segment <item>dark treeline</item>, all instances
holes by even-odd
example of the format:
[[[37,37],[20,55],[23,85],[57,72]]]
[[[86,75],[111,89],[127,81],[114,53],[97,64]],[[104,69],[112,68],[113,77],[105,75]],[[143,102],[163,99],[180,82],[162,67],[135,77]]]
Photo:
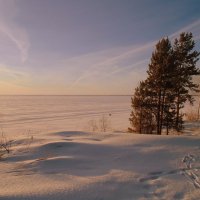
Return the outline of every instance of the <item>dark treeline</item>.
[[[164,127],[168,135],[169,129],[174,129],[179,132],[183,129],[183,114],[180,112],[187,100],[192,104],[194,100],[191,94],[192,91],[198,92],[198,84],[193,83],[193,76],[200,75],[200,71],[196,66],[200,53],[194,50],[195,44],[192,33],[181,33],[178,39],[175,39],[173,45],[168,38],[161,39],[156,45],[155,51],[152,54],[151,60],[148,68],[146,80],[140,82],[139,86],[135,90],[134,96],[132,98],[132,110],[130,118],[131,128],[129,128],[129,132],[137,132],[147,134],[161,134]]]

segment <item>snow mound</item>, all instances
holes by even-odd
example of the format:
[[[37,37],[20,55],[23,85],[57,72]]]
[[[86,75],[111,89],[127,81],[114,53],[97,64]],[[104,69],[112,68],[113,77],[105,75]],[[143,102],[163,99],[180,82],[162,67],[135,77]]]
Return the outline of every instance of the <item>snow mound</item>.
[[[74,200],[81,200],[85,199],[90,200],[101,199],[118,200],[139,199],[191,199],[198,200],[200,195],[199,181],[200,159],[200,138],[197,136],[164,136],[142,135],[123,133],[107,133],[69,132],[56,132],[37,135],[28,146],[25,140],[16,137],[12,152],[7,158],[0,162],[0,199],[11,200],[23,200],[27,199],[42,200],[47,200],[56,199],[63,200],[67,199]]]

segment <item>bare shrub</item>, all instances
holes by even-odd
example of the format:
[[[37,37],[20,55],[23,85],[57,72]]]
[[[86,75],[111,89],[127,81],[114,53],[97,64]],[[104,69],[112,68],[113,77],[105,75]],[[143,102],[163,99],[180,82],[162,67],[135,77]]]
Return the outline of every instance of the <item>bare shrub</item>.
[[[96,120],[93,119],[88,122],[88,123],[90,130],[94,132],[98,130],[98,128]]]
[[[0,138],[1,136],[0,141],[0,157],[1,159],[3,155],[8,154],[9,154],[11,150],[12,140],[8,140],[8,139],[5,135],[3,131],[1,131],[1,135]]]
[[[34,136],[33,138],[33,134],[30,129],[29,131],[28,129],[27,134],[26,147],[27,152],[28,151],[30,147],[32,142],[33,142]]]
[[[89,130],[94,132],[98,131],[105,132],[111,129],[111,123],[109,118],[111,115],[110,113],[108,118],[106,115],[102,115],[99,119],[100,120],[96,119],[98,120],[93,119],[88,122],[88,124]]]
[[[99,125],[100,131],[105,132],[110,128],[110,122],[108,118],[104,115],[99,119]]]

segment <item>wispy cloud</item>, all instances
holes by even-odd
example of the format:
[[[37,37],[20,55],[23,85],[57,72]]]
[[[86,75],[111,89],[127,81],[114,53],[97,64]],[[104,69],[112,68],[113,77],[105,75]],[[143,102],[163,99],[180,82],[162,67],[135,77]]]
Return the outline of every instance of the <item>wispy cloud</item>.
[[[16,16],[18,11],[17,7],[16,2],[15,0],[11,0],[7,1],[0,0],[0,33],[2,33],[7,36],[8,39],[14,43],[20,52],[21,61],[24,62],[27,60],[28,56],[28,52],[30,45],[30,44],[27,33],[23,27],[22,27],[18,24],[17,23],[15,19]]]
[[[82,73],[74,80],[70,86],[70,88],[75,87],[79,84],[84,80],[84,81],[93,77],[102,78],[114,76],[121,73],[125,72],[130,73],[131,71],[138,70],[138,68],[145,69],[147,68],[151,53],[154,49],[156,43],[160,38],[157,40],[148,42],[148,43],[135,46],[122,47],[114,49],[104,51],[104,55],[103,59],[95,59],[95,62],[88,60],[96,58],[102,58],[102,52],[98,52],[89,54],[87,56],[83,56],[74,58],[75,63],[80,63],[83,67],[85,62],[87,66],[84,69]],[[169,36],[169,38],[173,39],[179,36],[180,32],[192,32],[196,41],[200,39],[200,20],[197,20],[192,23],[182,28]],[[80,69],[80,66],[76,68]],[[66,61],[66,65],[68,64]]]
[[[106,93],[109,94],[118,93],[125,94],[129,94],[139,81],[145,78],[148,65],[150,61],[151,53],[154,51],[155,45],[160,38],[157,38],[157,40],[147,42],[147,43],[137,45],[121,46],[116,48],[106,49],[101,51],[89,53],[63,60],[58,65],[56,69],[52,68],[52,69],[47,80],[49,84],[54,84],[51,88],[54,86],[59,85],[58,90],[65,84],[65,87],[63,87],[63,91],[70,94],[89,94],[93,93],[102,94]],[[187,32],[193,32],[195,41],[199,38],[200,32],[200,19],[188,25],[168,36],[171,40],[179,36],[180,33],[184,31]],[[46,75],[46,70],[43,78],[42,76],[42,83],[44,82]]]
[[[108,55],[106,58],[106,55],[103,61],[102,60],[97,63],[90,63],[90,65],[86,67],[83,72],[71,85],[71,87],[73,87],[80,83],[81,81],[98,74],[102,76],[113,75],[120,72],[130,70],[130,71],[135,69],[139,64],[145,64],[147,61],[147,59],[144,59],[143,55],[145,55],[151,51],[155,43],[155,41],[142,45],[138,46],[131,46],[120,48],[117,50],[113,50],[116,52],[115,55],[109,56],[111,50],[107,50]],[[91,56],[95,56],[98,57],[98,51],[96,54],[92,53]],[[81,57],[76,57],[77,60],[81,59]],[[84,66],[84,62],[79,62],[83,64]],[[90,58],[88,55],[88,59]]]
[[[200,40],[200,19],[197,20],[186,26],[177,31],[169,36],[171,39],[174,39],[179,36],[180,33],[185,32],[192,32],[194,37],[195,42],[196,41]]]
[[[118,66],[115,71],[114,69],[109,75],[110,76],[121,72],[126,71],[130,69],[135,69],[141,66],[147,66],[147,64],[149,60],[150,59],[144,59],[139,61],[135,63],[134,63],[131,65],[126,66],[125,68],[121,67]]]
[[[14,80],[20,80],[20,81],[24,79],[28,78],[29,74],[28,76],[28,73],[17,70],[12,69],[7,66],[0,64],[0,75],[1,79],[4,79],[5,77],[9,77],[13,79]]]

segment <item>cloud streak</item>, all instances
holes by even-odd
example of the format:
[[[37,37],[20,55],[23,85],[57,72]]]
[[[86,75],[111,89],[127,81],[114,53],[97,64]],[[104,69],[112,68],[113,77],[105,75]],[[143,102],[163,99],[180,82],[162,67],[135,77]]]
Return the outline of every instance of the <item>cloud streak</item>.
[[[4,65],[0,64],[0,76],[2,76],[1,80],[3,77],[10,77],[15,80],[20,80],[28,77],[28,73],[22,72],[21,71],[12,69]]]
[[[73,87],[80,83],[83,80],[92,76],[100,74],[102,72],[107,72],[103,74],[105,75],[104,76],[115,74],[120,72],[125,71],[128,69],[130,70],[134,70],[137,65],[140,64],[144,63],[148,60],[140,56],[147,53],[151,52],[152,48],[155,44],[155,41],[153,41],[143,45],[123,48],[114,56],[108,57],[98,63],[91,63],[77,79],[72,83],[70,87]],[[127,61],[130,63],[134,63],[132,64],[124,65],[123,62],[127,62]],[[98,56],[98,51],[95,56],[99,57]],[[78,58],[76,59],[80,59],[82,58]],[[94,56],[94,54],[91,55]]]
[[[158,40],[149,42],[148,43],[137,46],[132,46],[120,48],[111,50],[117,52],[115,55],[109,56],[110,52],[110,50],[107,50],[107,57],[105,56],[104,60],[97,63],[90,63],[77,79],[75,79],[73,83],[70,86],[70,88],[76,87],[77,85],[81,83],[81,81],[88,79],[95,76],[98,77],[98,75],[103,78],[108,77],[110,77],[123,72],[127,72],[128,73],[135,70],[139,67],[143,68],[143,69],[147,68],[151,53],[154,49],[154,47],[156,43],[160,38]],[[181,32],[192,32],[194,36],[194,40],[197,41],[200,39],[200,20],[197,20],[192,23],[184,27],[170,35],[169,38],[173,39],[177,37],[178,37]],[[96,54],[92,53],[91,56],[87,55],[87,59],[90,59],[90,57],[98,57],[98,54],[100,54],[103,52],[97,52]],[[83,65],[84,65],[84,62],[81,62],[82,57],[73,58]],[[104,53],[106,54],[106,50]],[[89,63],[89,61],[86,62]]]
[[[16,1],[12,0],[8,1],[4,1],[0,0],[1,7],[0,8],[0,32],[7,36],[10,40],[11,41],[13,42],[20,52],[21,61],[24,62],[28,59],[28,51],[30,47],[30,43],[29,40],[28,35],[24,28],[20,26],[16,23],[15,18],[17,14],[17,8]]]
[[[169,36],[171,39],[174,39],[179,36],[180,33],[185,32],[192,32],[194,37],[195,42],[196,41],[200,40],[200,19],[197,20],[186,26],[177,31]]]

